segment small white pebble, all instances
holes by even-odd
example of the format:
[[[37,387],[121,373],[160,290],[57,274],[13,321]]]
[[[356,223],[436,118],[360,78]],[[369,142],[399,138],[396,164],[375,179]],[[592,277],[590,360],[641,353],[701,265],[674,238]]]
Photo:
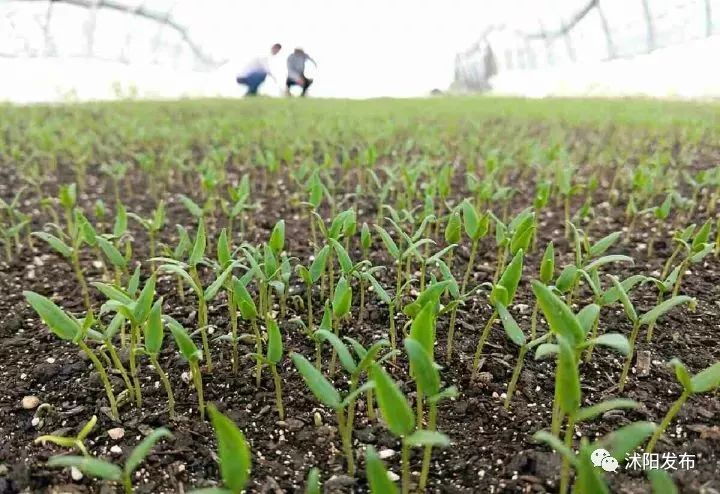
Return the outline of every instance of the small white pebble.
[[[387,459],[393,457],[396,453],[394,450],[390,449],[384,449],[379,452],[379,457],[382,459]]]
[[[35,409],[39,406],[40,402],[39,398],[36,398],[38,397],[31,395],[29,395],[22,398],[22,407],[27,410]]]
[[[71,476],[74,481],[78,481],[82,480],[83,476],[82,472],[76,467],[72,465],[71,470]]]
[[[529,305],[525,304],[515,304],[515,309],[517,309],[521,314],[525,314],[529,308]]]
[[[117,445],[113,445],[110,449],[110,452],[116,455],[118,455],[122,454],[122,449],[121,447]]]
[[[125,431],[122,427],[116,427],[118,428],[113,428],[108,430],[107,432],[109,437],[114,440],[118,440],[124,437]]]
[[[56,359],[53,357],[48,357],[46,360],[46,362],[51,364],[55,363]]]

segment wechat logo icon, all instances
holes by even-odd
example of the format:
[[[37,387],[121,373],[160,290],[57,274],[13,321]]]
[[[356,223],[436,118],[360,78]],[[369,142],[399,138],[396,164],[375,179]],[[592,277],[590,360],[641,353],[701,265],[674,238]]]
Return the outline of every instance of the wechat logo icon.
[[[619,468],[619,464],[617,460],[613,457],[610,454],[607,450],[600,448],[593,451],[591,455],[591,460],[594,466],[601,467],[604,471],[609,472],[615,472]]]

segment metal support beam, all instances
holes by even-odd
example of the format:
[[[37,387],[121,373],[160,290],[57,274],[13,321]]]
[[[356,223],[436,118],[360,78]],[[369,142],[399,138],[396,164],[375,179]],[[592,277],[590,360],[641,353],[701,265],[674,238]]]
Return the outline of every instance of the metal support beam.
[[[712,9],[711,0],[705,0],[704,5],[705,3],[705,8],[706,30],[706,36],[708,37],[712,36],[713,32],[713,26]]]
[[[555,61],[554,56],[552,43],[552,39],[548,36],[545,35],[546,33],[545,27],[541,19],[538,17],[538,23],[540,27],[540,31],[542,35],[541,38],[544,42],[546,50],[546,58],[548,66],[553,66]]]
[[[566,28],[565,24],[563,22],[563,36],[566,46],[568,57],[571,62],[575,62],[576,58],[575,53],[572,42],[571,36],[570,34],[571,30]]]
[[[647,51],[650,52],[655,49],[655,37],[654,28],[652,20],[652,16],[648,0],[641,0],[642,2],[646,24],[647,32]]]
[[[84,28],[87,41],[86,44],[86,56],[90,58],[94,52],[95,33],[97,24],[98,0],[94,0],[92,5],[88,9],[88,17]]]
[[[72,5],[83,8],[100,8],[122,12],[131,12],[136,16],[145,18],[159,23],[163,23],[178,33],[181,39],[190,49],[195,57],[206,65],[211,66],[217,66],[222,65],[226,61],[218,61],[213,59],[202,50],[200,46],[195,43],[189,35],[187,28],[179,24],[171,18],[167,18],[165,13],[156,11],[148,8],[143,5],[137,8],[125,4],[118,0],[54,0],[54,3]],[[18,3],[29,2],[46,1],[47,0],[10,0]]]
[[[601,23],[602,28],[605,36],[606,42],[606,46],[608,55],[608,59],[612,59],[616,56],[616,52],[614,44],[612,38],[611,33],[607,19],[602,8],[602,3],[598,1],[597,6],[597,10]]]

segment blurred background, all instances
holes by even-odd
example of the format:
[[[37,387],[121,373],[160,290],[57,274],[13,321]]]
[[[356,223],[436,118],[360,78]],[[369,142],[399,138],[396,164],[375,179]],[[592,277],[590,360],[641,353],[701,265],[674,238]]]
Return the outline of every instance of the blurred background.
[[[251,58],[266,54],[273,42],[283,43],[283,50],[272,62],[280,85],[268,80],[260,93],[275,97],[283,94],[286,56],[296,47],[301,47],[318,62],[310,96],[351,98],[427,96],[433,92],[479,92],[536,97],[553,96],[648,96],[678,98],[714,98],[720,95],[720,0],[434,0],[320,0],[256,2],[233,0],[0,0],[0,101],[27,102],[130,98],[167,98],[207,96],[240,97],[245,93],[234,79]]]

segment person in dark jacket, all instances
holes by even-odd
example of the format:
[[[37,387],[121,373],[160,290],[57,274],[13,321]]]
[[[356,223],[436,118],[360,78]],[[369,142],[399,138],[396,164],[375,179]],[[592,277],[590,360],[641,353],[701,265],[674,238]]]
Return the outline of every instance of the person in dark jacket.
[[[301,96],[306,96],[307,90],[313,82],[313,79],[309,78],[305,75],[305,67],[307,62],[309,61],[317,67],[315,60],[311,57],[301,48],[297,48],[288,56],[287,63],[288,76],[286,82],[288,96],[290,96],[290,91],[291,87],[296,85],[302,88]]]

